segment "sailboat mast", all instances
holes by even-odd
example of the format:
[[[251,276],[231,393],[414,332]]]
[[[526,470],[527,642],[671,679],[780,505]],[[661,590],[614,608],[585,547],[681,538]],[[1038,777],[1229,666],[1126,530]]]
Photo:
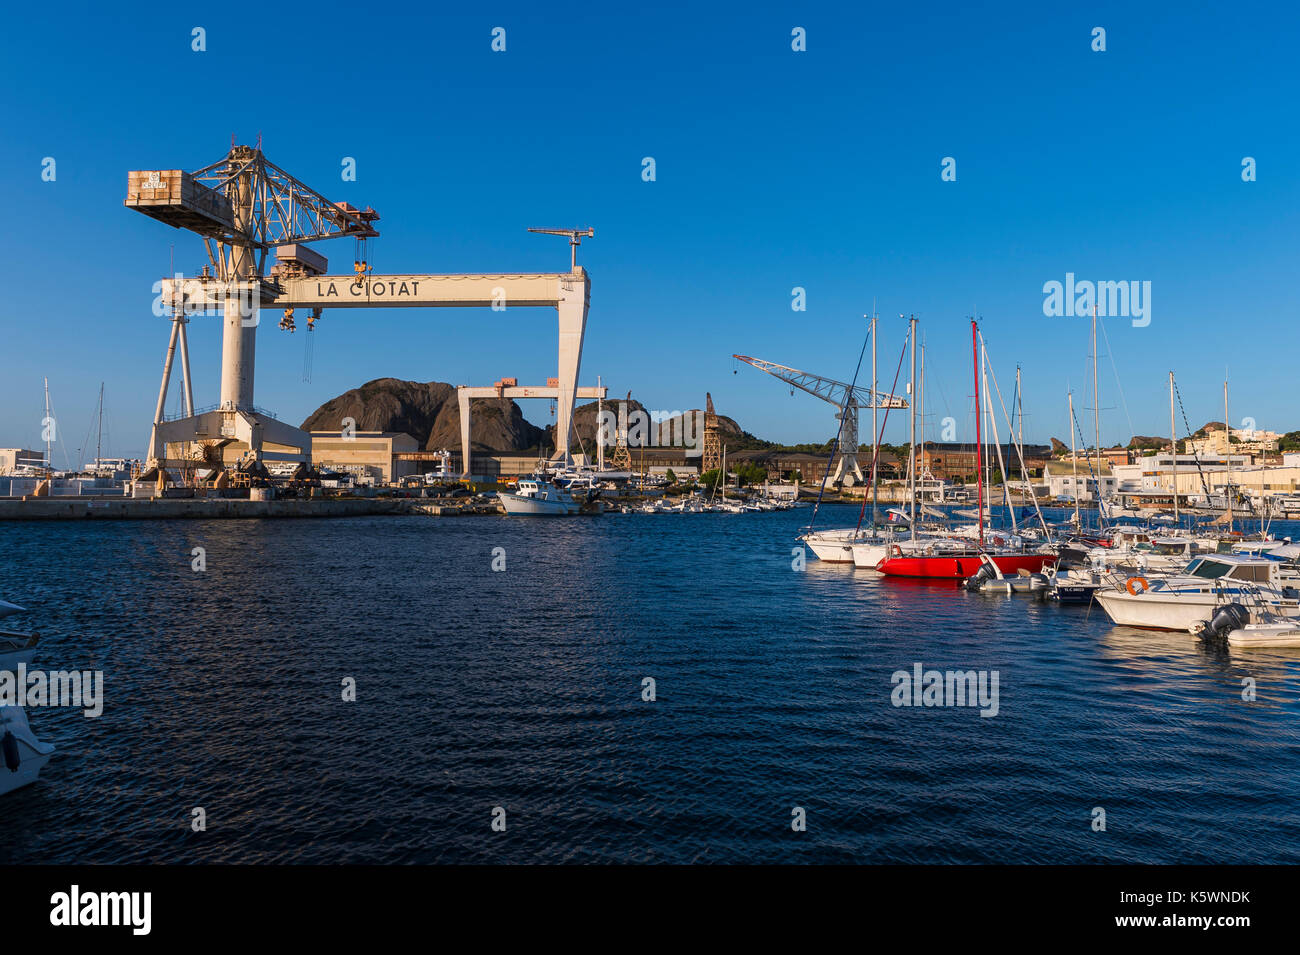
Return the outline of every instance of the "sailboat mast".
[[[1224,422],[1226,455],[1226,475],[1227,483],[1225,489],[1225,500],[1229,526],[1229,534],[1233,532],[1233,507],[1231,477],[1231,433],[1229,425],[1228,398],[1228,382],[1225,377],[1223,388],[1224,400]]]
[[[603,400],[601,388],[601,376],[598,376],[598,408],[597,421],[598,425],[596,434],[597,456],[597,469],[604,472],[604,443],[601,439],[600,424],[603,420]]]
[[[46,448],[45,463],[47,472],[52,470],[52,454],[50,420],[51,419],[48,383],[48,377],[44,377],[45,418],[43,426]]]
[[[873,534],[875,533],[878,510],[878,466],[879,450],[878,446],[879,436],[878,424],[877,333],[878,315],[873,307],[871,323],[872,371],[871,391],[872,411],[872,518],[871,525]]]
[[[917,464],[916,445],[916,399],[917,391],[916,334],[917,320],[914,314],[909,320],[909,336],[911,352],[911,380],[909,384],[909,408],[910,414],[909,429],[910,433],[909,444],[909,476],[910,486],[909,523],[911,527],[911,538],[915,541],[915,529],[916,471]]]
[[[983,480],[982,473],[983,465],[981,419],[982,409],[980,402],[980,359],[976,318],[971,319],[975,396],[976,449],[977,505],[979,536],[979,544],[983,548],[984,538],[983,501]]]
[[[1094,405],[1095,440],[1097,465],[1096,472],[1096,494],[1098,510],[1098,522],[1100,528],[1101,522],[1101,511],[1102,483],[1100,433],[1099,419],[1100,403],[1098,388],[1097,318],[1097,307],[1095,303],[1093,307],[1092,332]]]
[[[98,468],[102,459],[102,419],[103,405],[104,383],[102,380],[99,398],[96,456],[96,467]]]
[[[925,342],[922,338],[921,351],[920,380],[918,390],[918,415],[920,419],[920,453],[918,457],[918,466],[924,466],[925,460],[924,455],[926,439],[925,432],[924,398],[925,394]],[[924,504],[922,504],[922,517],[924,517]]]
[[[1077,451],[1075,439],[1075,424],[1073,410],[1073,401],[1072,390],[1068,393],[1069,411],[1069,429],[1071,436],[1071,454],[1073,477],[1072,483],[1075,515],[1075,524],[1077,529],[1082,529],[1079,507],[1078,484]]]
[[[1179,519],[1178,483],[1177,476],[1177,433],[1175,417],[1175,386],[1174,373],[1169,371],[1171,438],[1171,471],[1173,490],[1174,514],[1176,524]]]

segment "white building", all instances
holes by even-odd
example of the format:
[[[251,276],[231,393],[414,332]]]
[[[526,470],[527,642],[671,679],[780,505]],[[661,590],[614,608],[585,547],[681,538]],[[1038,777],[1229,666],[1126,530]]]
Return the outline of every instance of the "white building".
[[[1102,498],[1108,498],[1116,492],[1117,479],[1110,465],[1081,459],[1076,462],[1066,459],[1049,461],[1044,468],[1049,495],[1058,498],[1088,502],[1097,500],[1098,482]]]

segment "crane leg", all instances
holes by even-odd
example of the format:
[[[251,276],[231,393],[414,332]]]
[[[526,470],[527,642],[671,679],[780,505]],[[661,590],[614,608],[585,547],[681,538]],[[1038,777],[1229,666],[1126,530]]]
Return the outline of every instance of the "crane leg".
[[[464,389],[458,389],[458,400],[460,419],[463,479],[471,479],[471,453],[470,449],[471,441],[470,396],[468,391]]]
[[[558,370],[559,397],[557,401],[556,434],[556,457],[567,464],[570,460],[570,447],[573,431],[573,415],[589,301],[590,283],[565,282],[557,308],[559,331]]]

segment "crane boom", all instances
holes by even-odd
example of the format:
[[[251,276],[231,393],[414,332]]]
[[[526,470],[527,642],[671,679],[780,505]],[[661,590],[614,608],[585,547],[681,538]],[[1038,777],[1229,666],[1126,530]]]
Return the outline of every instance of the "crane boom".
[[[851,485],[864,479],[857,457],[858,445],[858,408],[904,408],[908,406],[906,398],[877,391],[872,387],[860,387],[765,360],[737,354],[732,357],[784,381],[788,384],[837,407],[836,419],[840,422],[837,446],[838,460],[834,462],[834,475],[831,480],[835,484],[845,483]]]
[[[879,408],[904,408],[908,407],[906,398],[881,392],[862,386],[854,387],[846,383],[765,360],[737,354],[732,357],[778,378],[799,389],[841,408],[850,407],[871,408],[873,393]]]

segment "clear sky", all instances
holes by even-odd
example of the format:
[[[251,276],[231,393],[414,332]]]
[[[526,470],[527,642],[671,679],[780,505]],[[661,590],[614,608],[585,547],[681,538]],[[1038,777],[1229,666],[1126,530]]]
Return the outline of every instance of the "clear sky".
[[[199,168],[224,156],[233,135],[330,197],[376,208],[383,216],[371,260],[378,272],[549,271],[568,266],[565,240],[526,234],[526,226],[594,226],[579,255],[594,284],[581,379],[663,410],[699,407],[709,389],[718,408],[761,437],[790,442],[829,438],[831,408],[731,359],[739,351],[847,381],[874,301],[882,318],[881,377],[888,387],[904,335],[899,313],[918,314],[926,343],[930,436],[952,415],[959,440],[973,437],[968,317],[976,308],[1007,400],[1017,363],[1025,380],[1026,440],[1067,439],[1066,390],[1073,385],[1079,410],[1091,407],[1088,319],[1043,315],[1045,281],[1150,281],[1150,325],[1107,318],[1101,359],[1102,439],[1168,432],[1167,371],[1177,374],[1193,427],[1222,416],[1222,379],[1231,378],[1231,419],[1281,431],[1300,428],[1296,399],[1298,138],[1297,7],[1289,4],[562,4],[499,4],[448,14],[434,4],[261,5],[242,23],[235,7],[142,2],[118,7],[23,4],[8,10],[0,41],[0,173],[5,199],[0,446],[39,446],[45,375],[61,427],[54,464],[76,463],[104,380],[111,454],[142,455],[165,352],[167,323],[151,314],[152,283],[175,265],[190,274],[205,261],[199,239],[122,208],[128,169]],[[259,328],[256,402],[295,424],[328,398],[378,376],[486,385],[505,375],[536,384],[555,373],[555,322],[545,310],[327,310],[315,337],[313,378],[303,381],[304,335]],[[214,317],[191,325],[197,405],[217,401],[220,329]],[[351,269],[352,240],[318,243],[337,274]],[[524,403],[530,421],[549,423],[548,404]],[[356,158],[357,181],[341,181],[342,158]],[[1242,182],[1243,157],[1257,160],[1257,181]],[[206,52],[191,50],[194,26],[206,28]],[[792,311],[792,288],[806,289],[807,311]],[[793,28],[806,29],[806,52],[791,50]],[[956,181],[941,180],[943,157],[956,159]],[[56,181],[41,181],[43,158],[56,159]],[[506,52],[491,51],[496,26],[506,28]],[[1096,26],[1106,29],[1106,52],[1091,49]],[[656,160],[656,181],[642,181],[645,156]],[[886,438],[907,437],[901,414]]]

